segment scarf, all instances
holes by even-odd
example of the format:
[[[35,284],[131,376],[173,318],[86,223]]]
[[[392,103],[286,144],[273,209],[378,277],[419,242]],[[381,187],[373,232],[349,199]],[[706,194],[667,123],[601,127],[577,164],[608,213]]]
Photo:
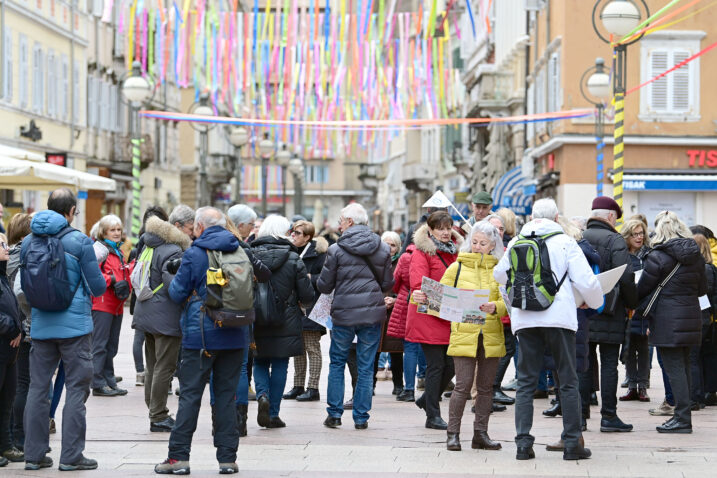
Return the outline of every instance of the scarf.
[[[431,235],[430,237],[436,246],[438,251],[453,255],[457,254],[457,249],[455,244],[451,241],[444,243],[438,240]]]
[[[123,258],[123,255],[119,248],[121,247],[122,243],[123,242],[115,242],[108,239],[104,239],[104,243],[109,246],[111,250],[115,252],[120,258]]]

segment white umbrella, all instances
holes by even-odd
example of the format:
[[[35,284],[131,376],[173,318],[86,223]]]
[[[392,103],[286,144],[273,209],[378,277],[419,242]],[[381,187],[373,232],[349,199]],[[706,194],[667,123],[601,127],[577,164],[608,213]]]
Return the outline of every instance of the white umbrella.
[[[93,190],[112,191],[116,190],[116,182],[111,179],[49,163],[24,160],[0,155],[0,189],[29,190],[52,190],[62,186],[77,190]]]

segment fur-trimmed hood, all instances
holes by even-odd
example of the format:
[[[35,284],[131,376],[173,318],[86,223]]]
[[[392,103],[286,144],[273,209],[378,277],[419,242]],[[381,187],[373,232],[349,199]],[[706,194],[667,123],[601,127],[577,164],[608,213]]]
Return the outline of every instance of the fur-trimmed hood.
[[[146,222],[145,227],[144,243],[150,247],[157,247],[164,243],[178,245],[183,251],[188,249],[191,244],[191,239],[173,225],[155,216],[151,216]]]
[[[314,244],[315,246],[315,250],[317,254],[323,254],[327,252],[328,250],[329,244],[327,240],[323,237],[319,236],[313,239]]]
[[[428,225],[425,224],[418,228],[414,234],[414,243],[417,249],[429,255],[436,255],[437,247],[431,238],[430,238]],[[458,249],[459,249],[464,241],[460,234],[454,230],[452,230],[452,238]]]

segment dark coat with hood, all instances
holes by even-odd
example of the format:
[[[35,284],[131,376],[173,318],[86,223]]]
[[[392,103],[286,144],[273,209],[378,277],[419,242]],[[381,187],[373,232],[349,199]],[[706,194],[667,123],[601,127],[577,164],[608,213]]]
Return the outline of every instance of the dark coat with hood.
[[[142,237],[143,246],[154,248],[149,275],[149,286],[154,290],[162,284],[161,288],[149,299],[145,301],[136,301],[132,326],[145,333],[181,337],[180,319],[182,311],[182,306],[172,301],[169,296],[169,287],[174,277],[167,269],[168,262],[181,257],[191,244],[190,238],[170,223],[157,217],[150,217],[145,225],[145,232]]]
[[[333,324],[346,327],[372,326],[380,323],[386,319],[387,312],[384,300],[384,292],[390,291],[394,283],[392,272],[390,250],[389,245],[381,241],[379,236],[371,231],[367,225],[354,225],[346,230],[335,244],[329,247],[325,263],[317,283],[320,293],[330,294],[334,290],[334,297],[331,309],[331,316]],[[364,257],[370,261],[377,274],[379,282],[365,261]]]
[[[320,332],[326,334],[326,328],[307,318],[313,308],[313,305],[320,295],[317,286],[318,279],[324,264],[329,245],[328,241],[322,237],[316,237],[298,251],[307,271],[310,276],[310,280],[315,293],[314,298],[311,304],[304,304],[306,311],[306,316],[303,317],[302,322],[303,330]]]
[[[302,331],[302,320],[304,316],[298,303],[311,304],[315,296],[315,292],[308,277],[306,267],[299,257],[297,249],[287,238],[268,236],[256,238],[252,243],[252,251],[256,258],[272,271],[272,275],[270,281],[275,293],[281,301],[286,303],[283,320],[280,326],[263,327],[257,323],[254,327],[254,337],[256,345],[256,356],[262,358],[286,358],[304,354]]]
[[[393,292],[398,295],[390,316],[388,325],[387,334],[393,337],[404,339],[406,334],[406,322],[409,305],[410,285],[410,267],[412,254],[416,249],[415,244],[410,244],[405,251],[400,257],[394,271],[394,282]]]
[[[649,345],[660,347],[684,347],[699,346],[701,342],[701,311],[698,298],[707,293],[707,284],[705,274],[705,262],[696,242],[690,238],[675,238],[656,246],[645,258],[643,264],[644,268],[638,284],[638,292],[640,299],[651,296],[659,285],[671,272],[679,261],[680,267],[669,282],[663,288],[649,314]]]
[[[601,258],[600,271],[606,271],[627,264],[626,268],[618,283],[619,293],[616,304],[614,314],[601,313],[593,316],[590,321],[590,342],[610,344],[622,344],[625,339],[627,308],[634,309],[638,305],[636,287],[629,252],[624,238],[608,223],[592,217],[588,222],[587,228],[584,232],[584,237],[598,253]]]
[[[225,252],[233,252],[240,246],[240,242],[230,231],[220,226],[212,226],[205,229],[200,237],[196,239],[182,257],[182,261],[176,275],[169,286],[169,295],[172,301],[183,306],[182,315],[180,321],[182,332],[182,347],[186,350],[200,350],[204,348],[209,351],[243,349],[249,345],[249,338],[248,327],[234,328],[220,328],[202,311],[207,295],[206,279],[209,265],[207,250],[215,250]],[[204,330],[204,342],[201,331],[202,326]],[[200,321],[204,322],[200,328]]]

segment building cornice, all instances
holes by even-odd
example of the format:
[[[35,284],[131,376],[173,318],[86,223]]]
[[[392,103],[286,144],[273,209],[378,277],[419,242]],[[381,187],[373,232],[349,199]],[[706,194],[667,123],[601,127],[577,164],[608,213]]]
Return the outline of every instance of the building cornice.
[[[624,138],[624,145],[672,146],[717,147],[717,137],[703,136],[698,137],[692,136],[652,136],[644,135],[634,136],[626,135]],[[533,148],[529,154],[534,158],[539,158],[556,150],[565,145],[572,145],[595,144],[595,139],[594,135],[561,135],[552,138],[546,142]],[[605,144],[614,144],[614,137],[605,137]]]
[[[23,16],[29,20],[37,23],[70,41],[74,41],[78,45],[87,48],[89,44],[88,39],[79,36],[71,30],[66,29],[45,18],[38,13],[30,11],[29,7],[26,5],[19,4],[12,0],[5,0],[4,5],[13,12]],[[75,10],[75,14],[86,17],[86,14],[78,10]],[[70,22],[75,21],[71,17]]]

